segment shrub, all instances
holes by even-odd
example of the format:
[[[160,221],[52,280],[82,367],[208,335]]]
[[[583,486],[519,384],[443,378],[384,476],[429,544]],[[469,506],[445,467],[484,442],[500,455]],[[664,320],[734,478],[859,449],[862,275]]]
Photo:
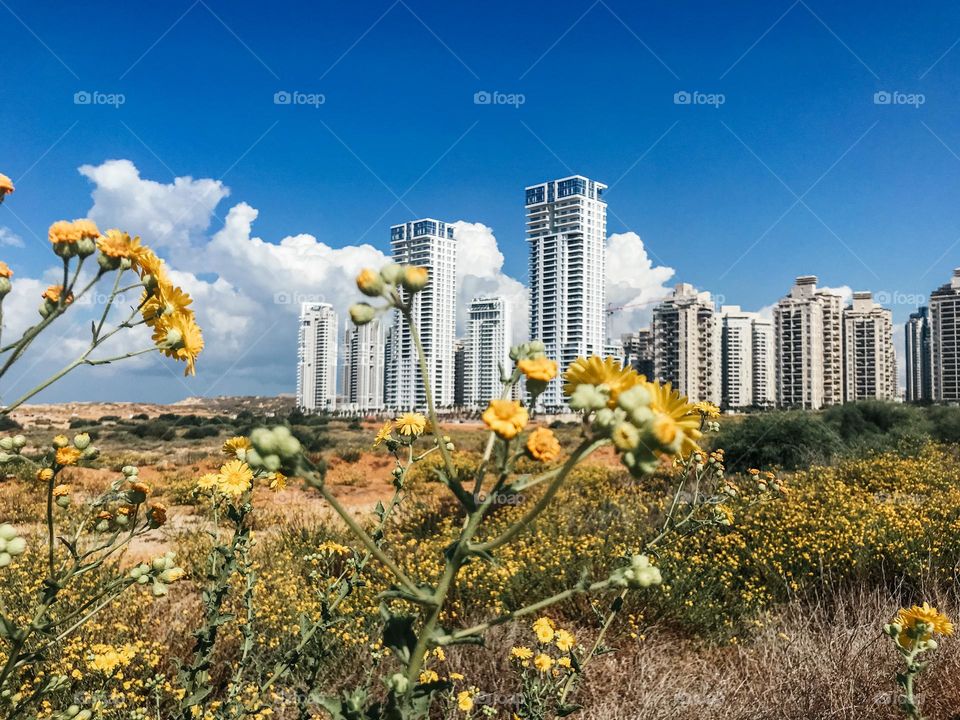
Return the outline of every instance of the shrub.
[[[779,468],[791,470],[828,462],[844,448],[842,439],[835,429],[823,421],[820,416],[809,412],[795,410],[749,415],[739,421],[722,423],[720,434],[712,444],[725,450],[728,467],[733,471],[743,472],[750,468]]]

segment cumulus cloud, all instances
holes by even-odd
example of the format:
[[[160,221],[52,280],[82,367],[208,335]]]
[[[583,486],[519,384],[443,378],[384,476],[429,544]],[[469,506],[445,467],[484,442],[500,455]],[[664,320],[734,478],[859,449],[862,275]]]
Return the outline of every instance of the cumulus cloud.
[[[498,246],[493,230],[484,224],[459,221],[454,224],[454,231],[457,242],[457,329],[458,335],[465,335],[470,301],[474,298],[485,295],[504,297],[510,308],[512,343],[516,344],[527,340],[529,329],[529,292],[525,285],[502,272],[504,257]]]
[[[24,243],[21,237],[20,237],[7,227],[0,227],[0,246],[21,248],[24,247]]]
[[[614,233],[608,237],[606,245],[606,302],[615,308],[629,306],[622,310],[615,310],[607,319],[607,335],[617,339],[621,333],[633,332],[649,324],[653,308],[658,301],[668,296],[672,290],[666,284],[675,274],[675,269],[665,266],[655,266],[645,248],[643,240],[634,232]]]
[[[97,166],[84,165],[79,168],[80,173],[94,183],[93,197],[94,203],[87,216],[103,226],[128,228],[142,236],[147,243],[157,248],[183,248],[199,240],[210,225],[216,206],[229,195],[229,189],[217,180],[179,177],[167,184],[143,179],[135,165],[130,160],[109,160]]]

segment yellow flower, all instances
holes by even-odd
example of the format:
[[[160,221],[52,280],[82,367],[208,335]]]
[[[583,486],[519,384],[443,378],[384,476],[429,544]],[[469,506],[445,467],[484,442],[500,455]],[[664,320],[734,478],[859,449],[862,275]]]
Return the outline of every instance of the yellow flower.
[[[13,272],[5,262],[0,261],[0,277],[7,278],[12,278]]]
[[[446,658],[445,651],[440,646],[434,649],[434,654],[438,661],[443,662],[447,659]]]
[[[517,647],[513,647],[510,652],[511,657],[522,660],[530,659],[533,655],[533,653],[531,649],[525,646],[521,646]]]
[[[395,419],[397,430],[400,434],[407,437],[416,437],[424,433],[427,423],[426,418],[422,415],[418,413],[406,413]]]
[[[241,436],[234,436],[223,443],[222,448],[222,452],[228,455],[236,456],[240,450],[244,451],[248,450],[252,447],[252,443],[247,437]]]
[[[514,438],[526,425],[528,420],[527,410],[521,406],[519,402],[510,400],[492,400],[482,415],[482,419],[487,426],[500,437],[507,440]]]
[[[139,237],[132,238],[128,233],[123,232],[118,229],[110,229],[97,240],[97,246],[101,253],[109,257],[120,258],[134,258],[141,250],[140,241]]]
[[[156,528],[163,526],[167,520],[167,507],[161,503],[155,503],[148,508],[147,515],[150,525]]]
[[[538,428],[530,433],[527,439],[526,446],[528,451],[533,458],[543,462],[551,462],[559,457],[561,453],[561,447],[559,442],[553,432],[548,428]]]
[[[216,486],[219,492],[234,499],[238,498],[252,486],[253,473],[247,464],[239,460],[232,460],[221,467]]]
[[[378,296],[383,292],[384,286],[383,280],[380,273],[370,268],[364,268],[358,275],[356,279],[356,283],[361,292],[366,295],[372,297]]]
[[[218,474],[214,473],[206,473],[199,478],[197,482],[197,487],[202,490],[212,490],[216,488],[218,483]]]
[[[72,446],[57,448],[55,455],[56,463],[63,466],[75,465],[79,460],[82,454],[80,450]]]
[[[458,708],[463,712],[469,712],[475,707],[471,691],[465,691],[458,692],[457,699]]]
[[[54,476],[54,471],[50,468],[43,468],[38,470],[36,476],[38,480],[44,482],[49,482]]]
[[[4,174],[0,174],[0,201],[6,195],[14,192],[15,188],[10,178]]]
[[[79,231],[75,224],[64,220],[53,222],[48,231],[48,238],[51,243],[68,243],[72,244],[78,242],[81,238]]]
[[[554,639],[555,627],[553,622],[549,618],[543,617],[537,620],[533,623],[532,628],[537,636],[539,642],[543,643],[547,643]]]
[[[373,445],[374,448],[378,447],[384,442],[390,438],[393,428],[392,422],[388,420],[381,426],[376,435]]]
[[[609,357],[603,358],[595,355],[588,358],[577,358],[564,373],[565,383],[563,389],[565,394],[572,395],[578,386],[583,385],[606,386],[609,390],[609,398],[608,407],[615,408],[619,394],[643,382],[644,378],[637,373],[632,367],[624,368],[614,359]]]
[[[185,375],[196,375],[196,359],[204,347],[202,332],[194,320],[191,314],[178,314],[166,317],[157,326],[153,335],[153,341],[164,355],[173,359],[186,362]]]
[[[709,418],[716,418],[720,416],[720,408],[710,402],[702,401],[693,404],[693,410],[703,416]]]
[[[150,275],[158,281],[166,278],[166,273],[163,260],[158,257],[148,246],[141,246],[136,251],[132,258],[134,266],[138,271],[142,279],[146,275]]]
[[[530,380],[534,380],[544,382],[548,382],[557,376],[557,363],[546,357],[541,357],[534,359],[523,359],[519,361],[517,365],[519,370]]]
[[[894,622],[904,628],[897,638],[898,645],[906,649],[911,648],[915,640],[925,642],[930,640],[934,634],[947,635],[952,635],[954,628],[953,623],[941,612],[924,602],[922,606],[915,605],[908,609],[904,608],[899,610]],[[907,630],[912,630],[915,634],[919,633],[914,639],[909,636]]]
[[[460,673],[454,672],[450,672],[448,675],[448,679],[452,681],[457,681],[464,680],[464,676]]]
[[[439,676],[435,671],[431,670],[424,670],[419,677],[419,682],[422,684],[426,684],[439,681]]]
[[[193,301],[191,296],[162,277],[151,293],[144,291],[141,313],[147,325],[155,328],[169,317],[179,315],[193,316],[193,312],[189,308]]]
[[[571,669],[571,661],[568,656],[564,656],[557,659],[556,664],[562,668]]]
[[[554,639],[556,645],[558,649],[564,652],[569,652],[573,647],[575,643],[575,639],[574,635],[566,630],[561,629],[556,632]]]
[[[673,390],[670,383],[648,382],[646,387],[651,397],[650,407],[655,413],[653,428],[654,435],[665,445],[673,446],[681,456],[700,449],[696,442],[701,436],[699,415],[688,402],[678,391]]]
[[[269,488],[275,492],[279,492],[285,489],[287,484],[287,477],[280,471],[273,473],[269,483]]]
[[[410,266],[404,267],[404,276],[402,282],[406,289],[415,292],[421,290],[426,286],[429,280],[429,272],[426,267]]]
[[[92,239],[96,239],[100,236],[100,232],[95,223],[88,219],[76,219],[73,223],[75,233],[78,235],[78,239],[87,238]]]
[[[93,652],[88,661],[88,666],[92,669],[110,676],[118,668],[129,664],[136,654],[136,648],[132,645],[128,644],[118,648],[103,644],[94,644],[91,648]]]
[[[57,497],[66,496],[70,494],[72,490],[72,486],[69,484],[60,484],[56,486],[52,490],[53,497]]]
[[[52,285],[47,288],[42,295],[42,298],[55,304],[59,303],[63,289],[63,285]],[[66,296],[65,303],[67,305],[72,303],[74,299],[73,293],[71,292]]]
[[[536,669],[541,672],[547,672],[553,665],[553,659],[548,655],[544,653],[539,653],[534,659],[533,664]]]

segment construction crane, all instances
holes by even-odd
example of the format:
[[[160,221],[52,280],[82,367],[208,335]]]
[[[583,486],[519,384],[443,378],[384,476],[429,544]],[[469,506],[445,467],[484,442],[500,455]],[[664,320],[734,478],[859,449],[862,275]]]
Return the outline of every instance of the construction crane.
[[[642,302],[625,304],[626,305],[615,306],[611,304],[607,305],[605,312],[608,317],[622,311],[632,309],[643,307],[659,303],[669,298],[669,295],[664,297]]]

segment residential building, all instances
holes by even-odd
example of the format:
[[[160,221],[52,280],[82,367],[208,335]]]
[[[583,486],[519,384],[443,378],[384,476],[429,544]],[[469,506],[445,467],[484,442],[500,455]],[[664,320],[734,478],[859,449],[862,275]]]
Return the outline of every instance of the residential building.
[[[624,351],[625,364],[632,366],[639,374],[651,379],[654,377],[654,346],[651,328],[643,328],[634,333],[626,333],[621,336],[621,341]]]
[[[454,349],[456,322],[456,245],[453,225],[428,218],[391,226],[391,249],[393,262],[424,267],[430,272],[427,287],[414,295],[411,314],[419,335],[426,359],[428,377],[435,405],[439,407],[451,406],[454,401],[455,370]],[[400,311],[394,311],[395,335],[392,340],[392,354],[389,360],[391,377],[387,405],[394,410],[426,409],[427,402],[416,346],[409,327]]]
[[[950,282],[940,287],[931,294],[929,307],[930,329],[930,358],[931,364],[932,398],[935,402],[952,403],[960,403],[960,268],[956,268]]]
[[[842,342],[841,297],[827,290],[817,290],[817,276],[799,276],[789,294],[778,302],[773,311],[777,399],[778,406],[814,409],[842,402]]]
[[[905,327],[906,401],[911,402],[930,402],[933,396],[929,310],[927,306],[923,306],[910,315]]]
[[[466,338],[460,338],[454,342],[454,366],[455,370],[454,391],[454,406],[458,408],[464,408],[466,401],[466,379],[465,372],[466,350]]]
[[[654,377],[664,382],[669,382],[692,402],[707,401],[719,405],[721,397],[721,325],[709,292],[699,292],[691,285],[682,282],[676,286],[672,296],[654,308],[652,324],[654,343]]]
[[[722,325],[721,338],[721,406],[725,409],[741,409],[750,407],[754,403],[753,338],[753,321],[756,314],[740,310],[740,306],[726,305],[721,307],[721,321]]]
[[[529,248],[530,306],[530,338],[543,341],[548,357],[558,362],[559,373],[537,400],[540,407],[553,412],[568,409],[562,390],[562,374],[577,357],[604,353],[605,342],[605,267],[606,205],[601,196],[607,185],[578,175],[528,186],[525,191],[526,225]]]
[[[467,326],[468,333],[464,349],[464,406],[475,409],[485,408],[491,399],[499,398],[502,394],[501,369],[508,371],[513,367],[509,355],[511,340],[511,327],[509,306],[504,297],[477,297],[470,303]]]
[[[854,402],[867,399],[894,400],[897,396],[896,363],[892,327],[892,312],[874,302],[870,292],[854,292],[851,305],[843,310],[844,381],[844,402]]]
[[[333,410],[336,404],[337,349],[338,319],[331,304],[324,303],[302,303],[299,324],[297,386],[297,407],[306,412],[327,412]]]
[[[360,326],[349,323],[345,333],[344,356],[343,394],[348,405],[352,410],[363,411],[381,410],[384,406],[384,378],[385,374],[384,361],[385,334],[381,320],[377,318],[367,324]]]
[[[755,316],[752,322],[752,364],[753,406],[759,408],[767,408],[774,407],[776,403],[776,385],[774,328],[772,320]]]

